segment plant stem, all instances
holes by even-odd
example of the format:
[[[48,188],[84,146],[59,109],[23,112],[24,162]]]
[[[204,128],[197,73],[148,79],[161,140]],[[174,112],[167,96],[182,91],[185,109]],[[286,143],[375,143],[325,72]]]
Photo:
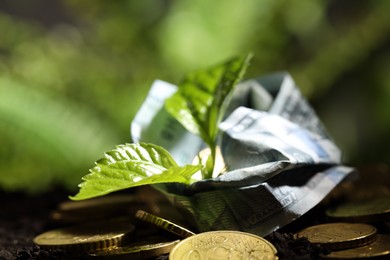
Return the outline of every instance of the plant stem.
[[[214,167],[215,169],[216,151],[216,145],[213,143],[208,143],[208,144],[210,151],[210,155],[207,160],[206,163],[204,170],[202,172],[202,178],[205,179],[210,179],[213,177]]]

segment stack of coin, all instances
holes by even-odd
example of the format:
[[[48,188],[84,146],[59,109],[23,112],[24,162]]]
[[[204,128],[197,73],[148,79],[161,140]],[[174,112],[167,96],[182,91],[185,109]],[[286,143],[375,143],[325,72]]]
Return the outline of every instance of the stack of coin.
[[[390,221],[390,195],[386,196],[382,196],[368,199],[359,200],[343,203],[334,208],[327,210],[326,215],[332,219],[340,221],[359,222],[363,222],[367,223],[369,222]]]
[[[148,229],[149,225],[144,225],[141,223],[130,224],[130,219],[114,219],[107,221],[103,221],[52,230],[39,235],[33,240],[37,245],[47,248],[60,248],[70,252],[86,252],[91,258],[102,259],[149,259],[153,257],[170,254],[170,259],[193,259],[190,257],[203,256],[215,259],[277,259],[277,252],[274,246],[266,240],[260,237],[247,233],[235,231],[213,231],[197,234],[181,226],[170,221],[141,210],[135,215],[139,220],[147,224],[158,227],[166,233],[158,232],[157,229]]]
[[[382,259],[390,259],[390,234],[385,235],[381,234],[378,234],[376,240],[369,244],[362,246],[344,250],[334,251],[327,255],[321,256],[325,259]]]
[[[172,239],[165,236],[159,235],[154,236],[150,236],[145,238],[138,238],[137,240],[122,246],[117,247],[106,250],[100,250],[90,253],[90,256],[99,258],[108,259],[148,259],[162,255],[168,254],[171,250],[180,240],[178,239]]]
[[[328,223],[312,226],[304,229],[297,234],[298,237],[305,237],[313,244],[321,245],[331,250],[330,254],[320,256],[325,259],[356,259],[363,258],[386,257],[390,257],[390,234],[377,234],[377,229],[371,225],[363,223]]]
[[[142,222],[137,224],[137,226],[141,231],[136,233],[137,240],[127,244],[106,250],[100,250],[90,253],[90,256],[99,257],[103,257],[106,259],[144,259],[166,254],[168,254],[175,245],[180,242],[180,239],[194,235],[195,233],[169,220],[157,216],[142,210],[138,210],[135,215],[136,218]],[[147,229],[152,227],[158,227],[158,229]],[[159,233],[158,230],[167,232],[165,233]],[[142,225],[143,223],[150,224],[146,226]]]
[[[310,242],[314,244],[319,244],[333,251],[329,254],[321,257],[331,259],[348,259],[371,258],[382,257],[380,258],[390,257],[390,230],[388,224],[390,220],[390,195],[382,195],[365,199],[361,199],[340,203],[335,207],[326,210],[326,214],[329,219],[335,221],[343,221],[340,223],[331,223],[318,225],[306,228],[297,234],[299,236],[307,237]]]
[[[136,212],[140,209],[156,214],[184,221],[181,217],[182,217],[166,198],[159,192],[149,187],[143,187],[136,190],[132,193],[115,193],[80,201],[73,201],[69,200],[59,203],[56,210],[52,211],[50,216],[53,223],[60,225],[74,224],[93,221],[94,220],[102,220],[114,217],[127,216],[134,216]]]
[[[336,250],[347,249],[364,245],[369,244],[375,241],[377,233],[377,229],[373,226],[368,224],[352,223],[328,223],[324,224],[321,224],[305,228],[296,235],[299,237],[306,237],[312,244],[316,244],[321,245],[331,250]]]
[[[42,233],[34,238],[34,242],[41,247],[49,249],[57,248],[62,249],[71,254],[75,252],[82,252],[94,257],[108,259],[121,259],[129,257],[133,259],[142,259],[169,253],[173,246],[183,238],[195,233],[161,217],[158,217],[152,213],[170,217],[176,222],[181,216],[167,200],[162,199],[161,194],[150,189],[144,190],[130,194],[113,194],[82,201],[66,201],[59,204],[56,211],[51,215],[56,224],[66,224],[66,228],[59,228]],[[151,226],[162,227],[157,230]],[[151,195],[145,197],[145,192]],[[148,214],[145,210],[152,212]]]
[[[108,195],[80,201],[65,201],[59,204],[56,210],[51,213],[51,217],[52,221],[58,224],[71,224],[107,219],[113,217],[124,216],[132,208],[137,208],[144,207],[144,203],[137,201],[136,197],[132,194],[111,194],[113,195]]]
[[[212,231],[196,235],[187,225],[183,225],[182,219],[176,210],[165,201],[158,199],[158,194],[152,197],[143,197],[136,194],[114,194],[102,197],[79,202],[69,201],[59,204],[57,212],[59,217],[57,223],[67,223],[67,227],[59,228],[42,233],[34,238],[34,242],[41,247],[49,249],[57,248],[62,249],[71,255],[81,252],[91,258],[102,259],[147,259],[171,253],[170,259],[188,259],[194,255],[188,252],[195,252],[200,256],[204,255],[216,259],[249,259],[277,259],[275,247],[268,241],[260,237],[247,233],[235,231]],[[68,223],[79,223],[70,225]],[[118,215],[122,217],[112,217]]]
[[[87,252],[95,250],[106,249],[118,246],[126,243],[131,240],[134,235],[135,227],[126,219],[114,219],[100,222],[93,222],[85,224],[51,230],[43,233],[34,238],[34,243],[43,248],[52,249],[58,248],[66,250],[70,252]]]

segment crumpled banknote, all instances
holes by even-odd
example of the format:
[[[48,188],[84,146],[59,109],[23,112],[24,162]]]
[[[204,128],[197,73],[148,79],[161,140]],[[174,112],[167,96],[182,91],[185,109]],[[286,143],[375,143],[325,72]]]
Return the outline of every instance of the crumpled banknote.
[[[226,170],[223,174],[217,175],[211,179],[198,181],[189,186],[174,184],[158,185],[158,189],[162,190],[175,206],[187,214],[199,231],[219,230],[224,229],[239,230],[265,236],[301,216],[316,205],[337,185],[348,176],[354,174],[354,169],[341,164],[341,152],[332,139],[321,122],[288,73],[280,72],[253,79],[242,81],[236,88],[224,120],[219,124],[220,133],[219,144]],[[183,165],[191,163],[205,146],[201,138],[190,133],[164,109],[165,99],[169,97],[176,91],[178,87],[163,81],[155,80],[146,99],[131,124],[131,137],[134,142],[142,141],[157,144],[168,150],[179,164]]]

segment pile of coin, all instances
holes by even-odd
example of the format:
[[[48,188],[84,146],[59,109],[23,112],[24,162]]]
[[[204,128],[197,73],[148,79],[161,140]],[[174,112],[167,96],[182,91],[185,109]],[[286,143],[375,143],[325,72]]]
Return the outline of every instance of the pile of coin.
[[[33,241],[42,248],[51,249],[61,249],[73,255],[79,252],[91,259],[152,259],[163,255],[172,259],[218,259],[278,259],[275,247],[268,241],[263,238],[252,234],[236,231],[213,231],[196,234],[189,228],[181,223],[181,215],[172,208],[156,194],[149,190],[150,195],[145,198],[136,194],[109,195],[99,198],[77,202],[69,201],[61,203],[51,216],[54,223],[63,226],[37,235]]]
[[[52,215],[53,222],[61,227],[43,233],[35,237],[34,242],[42,248],[59,248],[69,252],[82,252],[90,258],[97,259],[152,259],[161,256],[172,259],[283,259],[283,252],[277,252],[276,247],[280,248],[279,244],[272,245],[268,240],[253,234],[229,230],[212,231],[196,234],[194,228],[187,223],[185,218],[160,194],[151,189],[144,187],[140,193],[128,194],[115,194],[80,202],[70,201],[60,203]],[[319,256],[325,259],[350,259],[384,257],[390,257],[390,195],[340,204],[325,211],[328,222],[312,226],[306,227],[296,233],[296,240],[305,237],[311,244],[320,246],[327,249],[328,253]]]
[[[308,227],[297,233],[297,237],[305,237],[313,244],[320,245],[329,249],[331,253],[320,256],[325,259],[348,259],[371,258],[390,258],[390,232],[388,225],[390,218],[390,196],[381,196],[368,199],[342,203],[333,208],[327,210],[326,214],[331,222]]]
[[[127,243],[134,237],[135,226],[125,219],[110,219],[103,222],[94,222],[62,228],[55,229],[42,233],[34,238],[34,242],[38,245],[44,248],[53,249],[58,248],[67,250],[71,252],[76,252],[91,251],[110,248]]]

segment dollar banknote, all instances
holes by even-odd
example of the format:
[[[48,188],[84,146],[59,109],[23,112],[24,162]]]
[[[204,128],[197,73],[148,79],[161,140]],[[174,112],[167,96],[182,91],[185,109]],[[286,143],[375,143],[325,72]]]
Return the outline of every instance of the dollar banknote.
[[[240,230],[264,236],[298,218],[316,205],[336,186],[344,179],[355,172],[353,168],[342,166],[342,153],[333,141],[320,120],[291,77],[288,73],[277,73],[243,81],[236,88],[224,119],[219,125],[220,133],[219,144],[226,166],[226,172],[211,179],[198,181],[189,186],[170,184],[155,186],[166,194],[175,205],[186,213],[200,231],[227,229]],[[144,141],[161,145],[169,151],[178,163],[182,165],[190,163],[205,146],[201,138],[190,133],[164,110],[164,101],[176,91],[177,87],[169,83],[158,80],[152,86],[149,94],[131,124],[131,135],[134,142]]]

